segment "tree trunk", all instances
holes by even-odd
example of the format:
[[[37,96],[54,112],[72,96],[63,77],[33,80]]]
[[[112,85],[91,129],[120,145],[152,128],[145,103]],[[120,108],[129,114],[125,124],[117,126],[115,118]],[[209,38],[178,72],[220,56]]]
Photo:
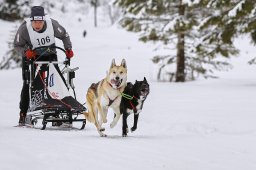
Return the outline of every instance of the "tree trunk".
[[[95,0],[94,13],[94,26],[97,27],[97,12],[98,0]]]
[[[111,5],[108,5],[108,12],[111,23],[112,26],[114,23],[114,17],[113,16],[112,9]]]
[[[185,60],[184,45],[185,45],[184,40],[184,34],[180,33],[178,36],[178,40],[177,55],[177,61],[176,78],[176,82],[184,82],[185,80],[185,71],[184,73],[185,67]]]
[[[176,77],[176,82],[184,82],[185,80],[185,39],[184,39],[185,37],[183,29],[182,29],[179,24],[178,40],[177,47],[177,60]],[[180,0],[179,12],[179,16],[180,15],[184,16],[185,11],[185,7],[182,3],[182,0]]]

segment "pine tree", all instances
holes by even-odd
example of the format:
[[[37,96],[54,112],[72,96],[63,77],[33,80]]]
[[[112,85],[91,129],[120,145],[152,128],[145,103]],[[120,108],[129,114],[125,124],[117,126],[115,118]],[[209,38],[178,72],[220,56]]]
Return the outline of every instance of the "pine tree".
[[[256,5],[254,1],[250,0],[234,0],[220,1],[212,0],[208,2],[207,6],[208,5],[212,8],[217,8],[222,5],[222,8],[226,8],[226,11],[221,14],[223,15],[220,15],[221,20],[218,20],[222,22],[214,22],[213,20],[209,20],[212,24],[216,26],[220,24],[220,23],[224,23],[225,25],[224,30],[223,28],[222,38],[225,42],[232,43],[234,37],[237,37],[241,35],[247,34],[251,35],[252,43],[256,44],[256,20],[255,16],[256,12]],[[255,57],[249,61],[249,64],[256,64],[256,57]]]
[[[0,19],[2,19],[8,21],[13,21],[18,20],[24,18],[27,14],[26,9],[23,9],[21,10],[22,7],[30,5],[28,0],[3,0],[2,4],[1,2],[0,5]]]
[[[8,48],[11,50],[8,50],[0,63],[0,70],[5,69],[13,69],[11,68],[21,67],[21,63],[22,63],[21,57],[17,54],[13,47],[13,40],[15,37],[16,32],[18,28],[17,27],[16,25],[13,30],[11,32],[10,36],[10,40],[8,42]]]
[[[230,18],[229,20],[233,23],[236,31],[236,34],[233,35],[248,34],[250,35],[252,40],[251,42],[255,45],[256,43],[256,16],[255,18],[256,10],[256,4],[254,1],[248,0],[239,1],[237,0],[233,0],[235,1],[232,9],[228,14]],[[256,56],[249,61],[249,64],[256,64]]]
[[[98,0],[91,0],[91,4],[94,8],[94,25],[96,28],[98,24],[97,23],[97,8],[99,5],[99,4]]]
[[[175,76],[175,82],[183,82],[187,80],[195,79],[195,75],[200,74],[204,75],[206,77],[210,77],[214,69],[218,69],[221,70],[226,68],[230,65],[222,59],[218,60],[218,56],[229,57],[238,53],[232,42],[226,41],[221,35],[226,35],[224,31],[226,27],[224,22],[220,17],[230,9],[225,6],[218,6],[208,5],[215,2],[221,2],[225,3],[227,1],[203,0],[195,2],[187,0],[135,0],[116,0],[114,3],[123,8],[125,16],[121,21],[121,25],[129,31],[140,32],[140,40],[146,42],[151,41],[161,43],[163,48],[167,48],[171,49],[175,46],[176,50],[176,54],[171,54],[173,50],[170,50],[170,55],[158,55],[153,58],[153,63],[158,63],[162,69],[171,65],[176,64],[176,71],[171,73],[170,74],[170,81],[173,81],[173,73]],[[214,21],[219,24],[214,25]]]
[[[28,12],[30,7],[29,3],[31,3],[27,0],[5,0],[4,2],[0,3],[0,19],[10,21],[15,21],[20,20],[29,15]],[[3,69],[8,69],[18,67],[22,66],[21,65],[21,58],[16,52],[13,47],[13,41],[15,37],[16,32],[18,28],[17,29],[17,25],[14,29],[10,31],[10,39],[8,42],[8,47],[9,49],[5,54],[0,62],[0,70]]]
[[[15,20],[20,19],[18,6],[17,1],[18,0],[6,0],[0,4],[0,19],[7,20],[7,21],[11,21]]]

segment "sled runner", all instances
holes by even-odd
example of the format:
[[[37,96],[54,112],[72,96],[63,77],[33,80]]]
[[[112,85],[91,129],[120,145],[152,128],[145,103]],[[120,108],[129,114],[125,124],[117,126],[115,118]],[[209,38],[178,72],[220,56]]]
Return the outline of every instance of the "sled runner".
[[[38,61],[39,56],[37,59],[29,61],[29,69],[26,73],[26,79],[29,84],[29,107],[25,121],[27,125],[36,125],[39,119],[43,120],[42,121],[42,130],[45,129],[48,122],[52,122],[52,126],[59,126],[62,124],[67,124],[72,125],[73,122],[82,122],[81,129],[84,129],[87,120],[83,118],[79,118],[80,114],[82,116],[84,111],[86,111],[86,108],[76,100],[75,87],[73,83],[73,79],[75,78],[75,72],[78,68],[71,69],[69,66],[71,60],[67,59],[61,62],[57,61]],[[65,54],[65,50],[59,47],[53,46],[55,47],[40,47],[36,49],[45,52],[49,53],[56,54],[56,49],[63,51]],[[59,66],[63,66],[62,72],[59,67]]]

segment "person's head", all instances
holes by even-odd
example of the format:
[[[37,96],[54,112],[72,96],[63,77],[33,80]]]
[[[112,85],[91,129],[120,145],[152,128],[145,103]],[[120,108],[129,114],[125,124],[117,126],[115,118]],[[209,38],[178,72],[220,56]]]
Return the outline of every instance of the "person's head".
[[[44,26],[45,22],[45,17],[44,8],[40,6],[33,6],[31,9],[31,14],[30,18],[31,20],[31,24],[34,30],[38,32],[42,30]]]

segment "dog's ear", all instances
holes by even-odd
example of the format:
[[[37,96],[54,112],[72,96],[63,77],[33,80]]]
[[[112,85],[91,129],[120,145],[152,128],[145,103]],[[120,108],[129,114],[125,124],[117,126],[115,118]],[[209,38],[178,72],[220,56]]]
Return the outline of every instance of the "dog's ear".
[[[144,77],[144,82],[147,82],[146,77]]]
[[[122,67],[127,68],[126,60],[124,59],[122,59],[121,66],[124,66]]]
[[[112,62],[110,68],[114,68],[112,67],[116,66],[115,59],[112,59]]]

